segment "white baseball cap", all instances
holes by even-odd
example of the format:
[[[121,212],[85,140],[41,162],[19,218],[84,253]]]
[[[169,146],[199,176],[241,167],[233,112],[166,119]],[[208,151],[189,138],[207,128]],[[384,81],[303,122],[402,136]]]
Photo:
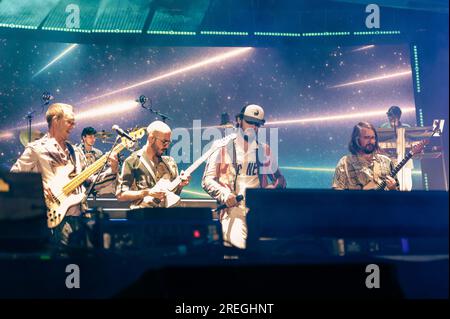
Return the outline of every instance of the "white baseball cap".
[[[262,107],[258,105],[254,104],[249,104],[242,109],[240,114],[239,115],[240,117],[248,122],[252,123],[256,123],[259,125],[264,125],[265,122],[264,117],[264,111]]]

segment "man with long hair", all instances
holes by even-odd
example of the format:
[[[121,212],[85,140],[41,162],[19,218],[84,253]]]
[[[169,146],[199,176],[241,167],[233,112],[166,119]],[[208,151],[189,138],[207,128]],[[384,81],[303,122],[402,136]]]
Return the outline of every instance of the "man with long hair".
[[[365,122],[361,122],[354,126],[350,142],[348,147],[351,154],[345,156],[341,158],[336,168],[332,184],[332,188],[338,190],[345,190],[350,189],[354,190],[363,189],[371,189],[370,184],[375,186],[386,180],[386,186],[385,190],[398,190],[398,180],[390,176],[391,172],[394,167],[392,161],[386,156],[380,154],[380,148],[378,144],[378,136],[375,128],[372,124]]]

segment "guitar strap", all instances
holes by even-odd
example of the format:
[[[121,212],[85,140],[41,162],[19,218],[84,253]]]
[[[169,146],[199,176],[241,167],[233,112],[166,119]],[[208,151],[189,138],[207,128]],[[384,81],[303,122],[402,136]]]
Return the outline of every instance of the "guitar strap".
[[[140,157],[140,161],[144,166],[147,170],[151,176],[155,184],[157,182],[156,179],[155,173],[154,173],[153,169],[152,169],[150,164],[144,156],[143,152]]]
[[[72,163],[74,167],[74,170],[76,173],[77,169],[77,161],[74,148],[73,147],[71,144],[66,142],[66,145],[69,151],[70,156],[70,160]]]

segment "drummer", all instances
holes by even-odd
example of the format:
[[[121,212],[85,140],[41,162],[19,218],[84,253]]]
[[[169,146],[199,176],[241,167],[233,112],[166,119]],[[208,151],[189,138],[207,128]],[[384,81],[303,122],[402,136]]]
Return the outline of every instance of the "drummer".
[[[90,165],[100,158],[103,154],[104,153],[100,150],[94,147],[94,145],[96,141],[96,137],[97,131],[92,127],[86,127],[82,130],[81,137],[81,143],[76,146],[84,153],[87,161],[88,166],[89,165]]]

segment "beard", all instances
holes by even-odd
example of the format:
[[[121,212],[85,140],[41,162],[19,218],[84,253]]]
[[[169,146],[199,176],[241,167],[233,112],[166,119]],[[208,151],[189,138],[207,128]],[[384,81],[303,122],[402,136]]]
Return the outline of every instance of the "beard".
[[[375,145],[373,144],[368,144],[363,148],[363,152],[366,154],[372,154],[375,150]]]

